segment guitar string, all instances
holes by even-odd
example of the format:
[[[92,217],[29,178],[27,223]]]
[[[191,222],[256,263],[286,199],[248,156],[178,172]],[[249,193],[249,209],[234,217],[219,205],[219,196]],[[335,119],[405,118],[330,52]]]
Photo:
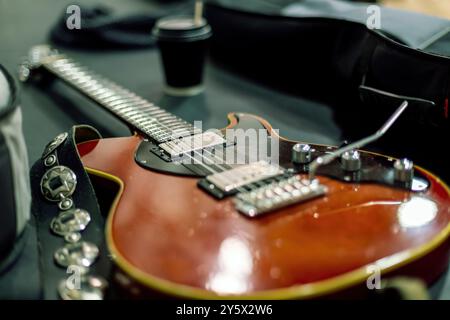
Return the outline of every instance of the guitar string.
[[[55,66],[60,69],[52,72],[62,74],[69,82],[74,82],[74,79],[71,79],[72,73],[77,79],[75,72],[79,73],[83,72],[85,77],[98,84],[105,89],[120,97],[124,97],[125,100],[133,98],[141,99],[145,102],[149,102],[134,93],[109,80],[102,77],[84,67],[80,66],[70,58],[64,57],[57,60],[66,60],[63,64],[63,66]],[[218,172],[211,166],[206,165],[187,154],[184,154],[196,162],[208,171],[212,173],[221,173],[229,178],[231,172],[227,173],[232,167],[230,166],[224,167],[194,150],[195,154],[199,155],[204,159],[210,161],[223,172]],[[250,191],[265,185],[262,181],[258,181],[244,185],[246,189],[236,187],[235,189],[241,192]],[[151,120],[156,120],[160,127],[164,127],[169,132],[173,133],[174,129],[166,125],[154,116]],[[216,155],[205,149],[203,151],[208,153],[215,157],[218,161],[224,161]],[[77,86],[90,95],[92,95],[88,88],[84,88]],[[191,147],[181,139],[180,139],[185,147]],[[65,74],[66,70],[62,70],[63,68],[68,70],[69,75]],[[54,66],[47,66],[48,68],[52,68]],[[128,116],[125,120],[129,121]],[[163,112],[167,112],[165,110],[161,109]],[[94,94],[94,99],[97,99]],[[104,104],[101,100],[100,103]],[[117,112],[114,108],[113,111]]]
[[[75,72],[84,72],[84,77],[90,79],[119,97],[123,96],[125,100],[132,98],[142,99],[145,102],[149,102],[144,99],[115,83],[100,76],[84,67],[80,66],[70,58],[62,57],[57,60],[65,60],[62,66],[51,66],[45,65],[49,68],[54,69],[55,67],[60,70],[51,70],[55,73],[60,74],[68,80],[74,83],[74,79],[71,79],[72,73],[77,79]],[[212,162],[212,164],[219,168],[223,172],[218,172],[210,165],[204,164],[197,159],[192,157],[186,153],[184,154],[196,162],[208,171],[214,174],[216,173],[221,173],[228,176],[232,173],[226,173],[233,167],[229,166],[222,166],[196,151],[192,152],[200,156],[204,159]],[[256,188],[258,188],[265,185],[259,182],[254,182],[256,183],[248,184],[244,187],[250,191]],[[160,127],[164,127],[167,131],[173,133],[174,131],[171,127],[167,126],[154,116],[152,120],[157,122]],[[205,149],[202,150],[213,156],[220,161],[224,161],[220,157]],[[87,93],[92,95],[88,88],[83,88],[78,85],[78,87]],[[247,191],[246,189],[238,188],[233,188],[241,192]],[[191,147],[181,139],[180,139],[185,147]],[[69,71],[62,70],[63,68]],[[99,101],[100,103],[104,104],[103,102]],[[166,110],[160,109],[164,112]],[[113,111],[117,112],[114,108]],[[69,73],[69,76],[65,73]],[[93,99],[96,99],[95,95]]]
[[[97,75],[93,72],[86,69],[86,71],[82,71],[88,76],[85,76],[89,78],[103,86],[105,88],[112,91],[114,93],[120,90],[109,89],[113,86],[122,90],[119,91],[128,91],[128,90],[112,82]],[[49,64],[44,64],[47,69],[48,69],[57,75],[63,77],[68,81],[73,83],[74,79],[70,79],[69,75],[65,74],[65,73],[60,66],[53,66]],[[221,173],[210,166],[207,165],[186,153],[184,154],[191,159],[210,173],[214,174]],[[64,67],[73,72],[82,72],[75,69],[79,68],[74,65],[69,58],[63,58],[67,60],[64,64]],[[152,120],[156,120],[159,125],[170,131],[174,130],[164,124],[158,119],[156,117],[152,117]],[[76,86],[89,95],[93,95],[90,93],[88,88],[83,88],[78,85]],[[240,188],[234,188],[240,192],[246,192],[247,190]],[[222,169],[224,173],[229,170],[216,164],[220,168]],[[198,155],[205,159],[208,159],[197,152],[194,152]],[[183,141],[183,146],[188,147],[190,146]],[[125,99],[130,98],[125,95],[120,94],[118,95],[122,95]],[[128,121],[130,120],[124,119]]]
[[[63,63],[64,67],[73,72],[83,72],[85,77],[89,78],[114,94],[114,92],[125,99],[129,99],[135,97],[144,101],[149,102],[117,84],[102,77],[83,67],[83,71],[79,70],[81,66],[77,66],[75,62],[72,59],[64,57],[57,60],[67,60]],[[227,173],[232,167],[228,165],[223,166],[213,161],[197,151],[191,151],[195,154],[206,160],[211,161],[211,163],[223,171],[217,171],[210,165],[208,165],[191,156],[187,153],[183,154],[196,162],[208,171],[214,174],[222,173],[224,175],[228,175],[232,173]],[[244,192],[251,191],[265,185],[261,180],[248,184],[243,187],[236,187],[234,189],[240,192]],[[61,67],[56,66],[56,68],[60,68],[60,70],[54,70],[54,67],[46,63],[45,66],[55,73],[60,74],[72,83],[75,80],[69,79],[69,76],[65,74]],[[152,121],[156,120],[157,124],[167,130],[172,135],[176,131],[159,120],[155,117],[152,117]],[[210,154],[216,159],[220,161],[224,161],[224,159],[219,157],[213,153],[206,149],[201,150]],[[181,138],[177,141],[183,142],[182,146],[187,147],[191,147]],[[82,88],[78,85],[79,88],[91,95],[88,89]],[[165,112],[165,110],[161,109]]]

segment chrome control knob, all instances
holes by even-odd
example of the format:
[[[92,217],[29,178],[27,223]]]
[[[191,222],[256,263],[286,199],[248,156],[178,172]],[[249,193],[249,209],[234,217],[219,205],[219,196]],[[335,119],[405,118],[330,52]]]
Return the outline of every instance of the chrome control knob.
[[[357,171],[361,169],[361,162],[360,153],[356,150],[352,150],[344,153],[341,157],[341,163],[342,167],[344,170],[349,172],[353,172]]]
[[[411,160],[404,158],[405,159],[397,160],[394,164],[394,177],[395,181],[406,183],[410,183],[412,180],[414,176],[414,164]]]
[[[306,164],[311,162],[311,146],[307,144],[295,144],[292,148],[292,162],[298,164]]]

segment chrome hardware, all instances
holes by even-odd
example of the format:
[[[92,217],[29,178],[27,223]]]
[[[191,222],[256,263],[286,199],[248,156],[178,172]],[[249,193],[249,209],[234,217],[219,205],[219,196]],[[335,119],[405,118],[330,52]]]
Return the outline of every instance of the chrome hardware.
[[[84,230],[91,220],[89,213],[85,210],[81,209],[73,209],[61,212],[60,214],[51,221],[51,229],[55,234],[63,236],[75,232],[79,232]]]
[[[240,166],[226,171],[210,175],[206,177],[208,181],[223,191],[228,192],[254,182],[270,178],[282,174],[283,170],[279,167],[270,164],[265,161],[259,161],[249,164]]]
[[[50,228],[53,233],[64,237],[66,244],[54,252],[54,259],[57,264],[62,267],[68,267],[67,271],[77,273],[61,281],[58,287],[58,291],[62,299],[69,300],[96,300],[103,299],[105,289],[107,284],[105,280],[101,278],[88,275],[89,268],[99,256],[99,248],[94,244],[88,242],[82,241],[80,232],[85,230],[91,219],[90,215],[86,210],[73,208],[74,204],[71,197],[75,191],[77,184],[77,178],[74,172],[67,167],[58,165],[58,158],[56,149],[67,139],[68,133],[62,133],[50,142],[45,149],[42,156],[44,166],[50,167],[42,177],[40,185],[42,194],[47,200],[57,202],[58,207],[61,211],[58,216],[53,219],[50,224]],[[64,62],[58,61],[52,61],[52,65],[64,64]],[[70,72],[70,67],[66,66]]]
[[[318,180],[311,181],[302,181],[299,176],[294,176],[259,188],[248,192],[238,194],[234,199],[234,203],[238,211],[249,217],[255,217],[267,212],[268,212],[324,195],[328,191],[327,187],[319,183]]]
[[[47,158],[50,154],[51,153],[59,147],[67,138],[68,134],[66,133],[61,133],[56,137],[46,146],[44,151],[42,155],[42,159],[43,159]]]
[[[58,265],[65,267],[72,265],[87,267],[91,266],[95,261],[99,255],[99,251],[98,247],[94,244],[84,241],[80,241],[82,242],[69,243],[55,252],[54,258]]]
[[[47,171],[43,176],[40,183],[42,195],[49,201],[60,201],[72,195],[75,190],[77,182],[77,178],[73,171],[68,168],[64,166],[55,166]]]
[[[56,163],[57,159],[56,155],[52,154],[50,155],[44,159],[44,165],[48,167],[52,166]]]
[[[74,233],[69,233],[64,236],[64,240],[69,243],[75,243],[81,240],[81,234],[78,232],[72,232]]]
[[[414,177],[414,166],[413,162],[408,159],[404,158],[406,159],[396,160],[394,164],[394,177],[395,181],[401,182],[404,183],[411,183]]]
[[[310,162],[311,162],[311,146],[307,144],[295,144],[292,148],[292,161],[293,163],[302,164],[306,164]]]
[[[404,100],[392,115],[380,129],[375,133],[367,137],[343,147],[323,156],[317,158],[310,164],[309,169],[309,180],[313,181],[318,168],[321,166],[328,164],[338,157],[346,152],[351,150],[358,149],[372,142],[377,140],[383,136],[391,127],[408,106],[408,101]]]
[[[43,63],[44,60],[57,54],[57,51],[49,46],[50,45],[39,45],[33,46],[29,52],[28,57],[29,62],[31,66],[36,67]]]
[[[58,57],[57,51],[53,49],[47,45],[38,45],[33,47],[29,52],[28,56],[25,61],[20,64],[18,71],[18,77],[21,82],[26,82],[30,77],[33,69],[39,68],[42,64],[52,60]]]
[[[344,153],[341,158],[341,163],[342,167],[345,171],[352,172],[357,171],[361,169],[361,162],[360,153],[356,150],[352,150]]]
[[[62,211],[69,210],[73,205],[73,200],[70,198],[65,198],[58,203],[58,208]]]
[[[68,279],[61,280],[58,286],[58,292],[60,296],[63,300],[104,300],[104,292],[107,286],[107,282],[103,278],[95,276],[86,276],[81,277],[79,284],[78,282],[79,287],[77,287],[76,281],[73,282]]]

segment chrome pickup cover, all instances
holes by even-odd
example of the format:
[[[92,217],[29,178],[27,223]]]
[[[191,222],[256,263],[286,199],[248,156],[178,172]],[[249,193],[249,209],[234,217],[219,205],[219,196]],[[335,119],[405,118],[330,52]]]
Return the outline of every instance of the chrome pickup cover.
[[[278,166],[272,165],[264,161],[259,161],[245,165],[244,165],[219,173],[207,176],[206,179],[224,192],[229,192],[233,190],[252,183],[263,180],[282,174],[283,170]]]
[[[327,187],[320,184],[316,179],[310,183],[307,181],[302,181],[299,176],[296,176],[284,179],[248,192],[238,194],[234,199],[234,203],[238,211],[249,217],[255,217],[268,212],[324,195],[327,191]]]
[[[211,148],[216,146],[225,144],[226,140],[218,134],[213,132],[204,132],[206,133],[196,134],[196,135],[179,138],[160,144],[159,147],[169,154],[172,157],[179,157],[185,154],[200,150],[207,148]]]

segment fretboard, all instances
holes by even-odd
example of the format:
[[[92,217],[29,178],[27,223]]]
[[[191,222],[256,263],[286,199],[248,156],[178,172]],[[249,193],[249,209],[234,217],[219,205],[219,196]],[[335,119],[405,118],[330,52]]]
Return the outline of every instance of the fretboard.
[[[61,55],[43,64],[45,68],[94,101],[116,115],[141,132],[160,143],[176,138],[194,134],[201,133],[200,129],[195,128],[189,123],[168,112],[128,90],[113,82],[98,75],[77,63],[71,59]]]

